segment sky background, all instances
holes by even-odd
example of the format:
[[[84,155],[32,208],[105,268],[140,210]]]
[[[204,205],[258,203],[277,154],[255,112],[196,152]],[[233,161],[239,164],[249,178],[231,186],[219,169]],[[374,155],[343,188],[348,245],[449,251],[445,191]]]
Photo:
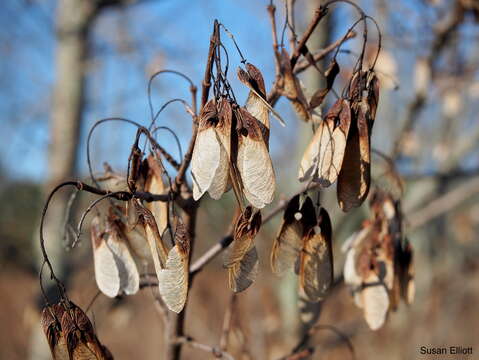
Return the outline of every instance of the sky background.
[[[200,89],[213,21],[216,17],[233,33],[246,59],[256,65],[262,70],[268,89],[274,81],[274,66],[271,49],[271,31],[266,9],[267,1],[200,0],[196,1],[177,0],[147,1],[121,10],[106,10],[97,20],[92,34],[91,57],[89,69],[86,106],[80,144],[79,174],[86,174],[86,136],[89,128],[99,119],[115,116],[126,117],[146,125],[149,121],[147,94],[148,78],[158,69],[172,69],[185,72]],[[4,175],[17,179],[25,178],[40,183],[49,171],[46,159],[49,137],[48,123],[52,89],[55,79],[55,32],[54,27],[55,1],[45,0],[30,1],[4,0],[0,6],[0,20],[3,30],[0,34],[0,49],[3,53],[0,70],[0,130],[4,136],[0,146],[0,169]],[[376,148],[386,151],[391,147],[391,133],[398,129],[403,105],[411,98],[416,56],[424,53],[424,48],[417,45],[430,40],[430,32],[420,30],[430,27],[440,13],[418,1],[407,0],[400,3],[389,2],[391,16],[386,26],[372,0],[363,2],[365,10],[377,18],[383,30],[383,48],[395,61],[395,74],[387,74],[396,78],[399,84],[398,91],[382,91],[380,106],[388,111],[376,124],[372,143]],[[102,162],[107,161],[116,169],[124,170],[129,150],[135,132],[128,124],[110,123],[100,127],[93,137],[94,167],[100,170]],[[296,139],[291,135],[301,131],[289,104],[282,100],[278,104],[278,109],[288,123],[287,128],[282,128],[272,119],[273,135],[271,145],[273,154],[297,149]],[[170,99],[180,97],[189,100],[188,84],[171,74],[155,79],[152,99],[156,109]],[[191,129],[190,120],[180,104],[176,102],[159,117],[158,124],[169,126],[179,135],[184,151]],[[229,48],[231,81],[241,104],[246,98],[246,90],[236,79],[236,66],[241,62],[232,44],[224,33],[223,39]],[[466,24],[461,31],[470,41],[461,42],[465,59],[477,53],[477,40],[474,24]],[[337,39],[351,23],[352,12],[345,6],[338,6],[333,39]],[[161,132],[159,141],[173,153],[177,153],[175,142],[167,132]],[[429,120],[424,122],[426,128],[441,111],[441,106],[430,106],[427,111]],[[284,21],[284,10],[281,2],[277,2],[279,31]],[[297,24],[304,20],[304,1],[298,1]],[[339,57],[341,66],[346,67],[355,59],[351,54]],[[357,47],[357,40],[346,44],[343,48],[354,51]],[[405,162],[403,166],[406,171],[413,170],[413,164]],[[377,37],[371,26],[372,45]],[[434,168],[434,160],[431,156],[428,167]],[[473,127],[475,119],[472,115],[468,125]],[[477,110],[477,106],[468,106],[471,111]]]

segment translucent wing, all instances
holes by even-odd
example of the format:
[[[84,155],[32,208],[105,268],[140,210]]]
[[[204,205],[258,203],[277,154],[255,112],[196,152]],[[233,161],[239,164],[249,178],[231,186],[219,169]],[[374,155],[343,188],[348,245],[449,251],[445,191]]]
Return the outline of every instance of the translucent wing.
[[[237,74],[240,81],[247,86],[250,90],[250,96],[247,98],[252,101],[250,101],[250,107],[253,102],[261,106],[270,111],[283,127],[286,125],[284,121],[280,115],[273,109],[266,99],[264,87],[264,82],[261,74],[258,69],[251,64],[247,64],[247,68],[248,72],[246,72],[242,69],[238,68]],[[269,118],[268,121],[263,124],[269,129]],[[249,98],[254,95],[254,100]],[[262,102],[262,106],[258,104]],[[256,110],[260,108],[255,107]],[[263,109],[261,113],[265,110]]]
[[[389,307],[389,297],[388,292],[384,284],[380,282],[378,276],[373,272],[371,272],[362,289],[360,294],[365,318],[369,326],[372,330],[376,330],[383,326],[386,319]]]
[[[136,211],[137,211],[145,229],[146,236],[153,260],[154,265],[157,277],[163,267],[165,266],[168,252],[166,247],[162,240],[159,230],[154,217],[150,210],[146,208],[137,201],[135,201]]]
[[[318,226],[316,226],[305,236],[301,255],[300,266],[300,285],[308,297],[312,301],[319,301],[324,297],[331,286],[333,281],[333,262],[331,236],[332,238],[332,229],[330,219],[325,209],[321,208],[319,217]]]
[[[213,180],[220,161],[220,153],[221,149],[212,120],[216,119],[216,105],[214,100],[210,100],[204,107],[200,115],[198,130],[192,155],[191,165],[193,182],[193,196],[195,200],[198,200],[210,186]]]
[[[324,121],[321,122],[306,150],[301,161],[299,176],[299,181],[305,181],[311,178],[326,187],[335,182],[341,169],[350,125],[350,110],[348,101],[339,99],[333,106],[328,113]]]
[[[230,165],[229,164],[229,155],[225,147],[221,144],[219,139],[217,139],[219,146],[219,150],[220,154],[217,168],[214,175],[211,183],[208,189],[208,192],[213,199],[220,199],[223,194],[228,191],[231,185],[229,178]]]
[[[231,105],[226,98],[221,98],[219,103],[218,120],[215,129],[218,140],[220,144],[220,157],[218,166],[208,191],[210,195],[213,199],[219,199],[223,194],[231,189],[230,168],[231,146],[232,118],[232,110]]]
[[[102,293],[109,297],[114,297],[119,294],[121,286],[120,274],[114,254],[107,244],[107,239],[109,236],[105,231],[101,223],[99,216],[97,216],[92,219],[91,228],[91,238],[93,251],[94,263],[95,279],[98,287]]]
[[[314,206],[310,198],[308,196],[300,209],[300,194],[291,199],[284,213],[283,220],[277,236],[274,241],[271,256],[271,264],[273,272],[281,275],[286,271],[293,268],[301,250],[303,235],[312,225],[316,223],[316,216]]]
[[[346,212],[355,207],[360,206],[362,202],[361,197],[361,188],[364,187],[361,172],[361,160],[359,146],[359,135],[355,129],[350,136],[347,142],[342,168],[338,177],[337,193],[338,203],[342,210]]]
[[[217,170],[220,164],[221,156],[221,147],[214,128],[210,127],[206,129],[199,129],[196,140],[191,162],[193,182],[193,196],[195,200],[198,200],[210,187],[214,179]]]
[[[146,181],[145,190],[153,194],[164,194],[166,190],[162,175],[163,173],[163,168],[160,162],[151,154],[147,159],[149,169]],[[146,207],[150,210],[154,217],[158,227],[159,233],[162,234],[167,227],[168,223],[168,203],[166,202],[155,201],[153,202],[147,203]]]
[[[349,136],[347,142],[340,174],[339,173],[337,192],[338,202],[342,210],[346,212],[355,207],[360,206],[368,195],[370,184],[370,133],[372,126],[372,121],[368,120],[369,116],[368,105],[367,100],[361,98],[361,94],[362,90],[360,78],[362,73],[356,75],[352,82],[351,91],[352,102],[351,109],[354,114]]]
[[[244,255],[241,260],[232,264],[228,266],[228,273],[229,285],[233,292],[240,292],[246,290],[255,280],[257,276],[259,267],[257,251],[255,246],[253,245]]]
[[[258,259],[256,250],[254,244],[254,239],[261,225],[261,215],[259,211],[254,211],[249,205],[236,221],[234,232],[234,240],[227,260],[225,266],[228,270],[230,288],[235,292],[239,292],[244,290],[252,284],[256,276],[258,268]]]
[[[258,124],[258,120],[253,117],[244,109],[239,109],[243,121],[243,125],[247,132],[246,137],[240,132],[238,144],[237,165],[241,178],[244,194],[250,203],[257,208],[262,208],[267,204],[272,202],[276,185],[274,172],[270,156],[261,134]]]
[[[135,294],[139,289],[139,281],[140,279],[138,270],[129,250],[124,238],[114,223],[110,224],[111,228],[110,231],[107,224],[107,231],[109,234],[107,244],[114,256],[115,263],[118,270],[118,275],[120,279],[120,287],[119,292],[129,295]]]
[[[176,245],[170,250],[166,264],[166,268],[160,271],[158,275],[159,291],[162,298],[165,303],[170,310],[177,313],[181,312],[186,302],[188,289],[189,265],[190,239],[185,227],[182,223],[178,223],[175,232],[175,241]]]
[[[160,295],[167,306],[172,312],[179,313],[183,308],[187,298],[188,282],[188,258],[183,255],[176,244],[169,252],[165,270],[161,270],[158,277]]]

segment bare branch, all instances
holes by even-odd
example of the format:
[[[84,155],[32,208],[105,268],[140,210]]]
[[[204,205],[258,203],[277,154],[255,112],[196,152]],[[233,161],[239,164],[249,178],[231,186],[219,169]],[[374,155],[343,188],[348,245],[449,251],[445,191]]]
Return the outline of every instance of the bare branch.
[[[226,352],[219,349],[220,348],[210,346],[205,344],[199,343],[195,341],[190,337],[181,337],[177,339],[176,343],[179,344],[184,344],[196,349],[211,353],[215,358],[222,359],[234,360],[233,356]]]
[[[479,177],[475,177],[458,186],[457,186],[452,190],[440,197],[432,201],[422,208],[409,215],[407,220],[409,223],[408,230],[413,230],[423,225],[437,217],[453,209],[468,199],[470,199],[474,194],[479,193]]]

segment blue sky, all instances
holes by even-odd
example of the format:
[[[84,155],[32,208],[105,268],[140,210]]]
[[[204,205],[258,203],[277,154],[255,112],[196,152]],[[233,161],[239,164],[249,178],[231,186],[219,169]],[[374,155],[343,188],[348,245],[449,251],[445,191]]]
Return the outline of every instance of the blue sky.
[[[96,24],[92,36],[93,41],[87,88],[87,104],[81,137],[80,160],[80,174],[86,174],[85,140],[87,132],[94,122],[104,117],[123,116],[147,125],[149,118],[146,91],[149,75],[161,68],[183,71],[200,87],[213,20],[217,18],[233,33],[245,57],[262,70],[268,89],[274,80],[274,66],[272,57],[270,25],[266,10],[267,1],[200,0],[196,1],[178,0],[159,0],[131,7],[123,11],[110,10],[101,15]],[[48,170],[46,156],[49,138],[48,121],[55,65],[54,58],[55,47],[54,22],[55,0],[29,1],[5,0],[1,4],[0,20],[3,30],[0,34],[0,48],[3,53],[0,70],[0,129],[4,135],[0,147],[0,166],[11,177],[43,181]],[[428,40],[427,32],[416,33],[411,44],[404,46],[391,40],[391,32],[409,34],[435,19],[434,14],[418,2],[409,0],[400,3],[388,2],[392,9],[401,6],[402,13],[393,13],[394,21],[383,27],[385,49],[391,52],[398,61],[401,82],[399,91],[384,94],[384,102],[388,104],[387,121],[376,125],[375,146],[384,149],[388,149],[388,133],[400,117],[401,107],[411,96],[412,67],[416,55],[425,51],[413,41]],[[100,169],[103,162],[108,160],[117,170],[123,170],[135,132],[130,126],[114,123],[100,128],[93,140],[95,168]],[[272,125],[273,136],[271,143],[273,155],[296,151],[298,146],[293,136],[303,125],[299,124],[289,105],[282,99],[277,106],[289,125],[284,130],[273,120]],[[178,97],[189,99],[188,86],[182,81],[170,74],[154,81],[153,101],[157,108],[167,100]],[[172,127],[178,134],[185,149],[190,132],[190,120],[180,105],[175,104],[162,114],[158,123]],[[246,98],[246,89],[235,80],[236,67],[239,62],[238,54],[225,34],[222,39],[229,47],[231,80],[240,103]],[[336,20],[335,39],[350,25],[350,12],[344,6],[335,11]],[[176,146],[172,138],[165,131],[160,138],[162,143],[176,155]],[[283,26],[282,2],[276,1],[278,9],[278,27]],[[463,32],[475,35],[476,28],[469,24]],[[343,56],[340,65],[346,65],[351,62],[350,56]],[[354,50],[356,45],[352,42],[344,47]],[[120,39],[128,45],[119,50]],[[298,0],[299,8],[303,7],[304,1]],[[375,15],[372,8],[364,8]],[[464,52],[472,51],[466,45]],[[304,10],[297,11],[299,17]],[[373,4],[366,1],[366,6]]]

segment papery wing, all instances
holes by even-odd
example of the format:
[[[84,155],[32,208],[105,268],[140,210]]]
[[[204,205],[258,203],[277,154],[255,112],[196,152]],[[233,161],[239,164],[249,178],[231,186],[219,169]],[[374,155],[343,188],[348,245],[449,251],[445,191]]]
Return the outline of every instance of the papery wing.
[[[152,155],[147,157],[149,171],[148,172],[145,188],[145,190],[153,194],[163,194],[166,192],[167,188],[164,183],[162,175],[163,173],[163,168],[160,162]],[[146,206],[149,209],[153,215],[157,224],[160,234],[162,234],[167,227],[168,223],[168,202],[154,201],[146,204]]]
[[[229,285],[231,289],[235,292],[240,292],[246,290],[255,280],[257,276],[259,267],[257,251],[255,246],[253,245],[244,255],[241,260],[232,264],[228,266],[228,271]]]
[[[292,269],[296,260],[298,257],[301,250],[301,244],[303,228],[301,223],[297,221],[289,224],[282,223],[279,233],[274,242],[271,255],[271,261],[272,271],[277,274],[281,275],[285,272]]]
[[[91,226],[91,237],[94,261],[95,280],[100,291],[109,297],[113,297],[117,296],[120,290],[121,283],[119,269],[113,253],[107,244],[107,240],[111,235],[105,232],[105,230],[98,215],[92,219]]]
[[[140,279],[138,269],[125,241],[118,232],[117,234],[111,234],[107,241],[107,244],[114,256],[120,280],[120,292],[123,292],[129,296],[138,292]]]
[[[303,182],[308,180],[312,177],[317,180],[318,178],[317,174],[319,169],[331,164],[333,146],[331,146],[333,131],[333,123],[326,121],[321,121],[313,137],[305,151],[301,160],[298,178]],[[329,186],[331,183],[325,182],[323,186]]]
[[[250,88],[256,89],[254,90],[256,91],[250,90],[245,106],[249,113],[256,118],[269,130],[270,126],[269,117],[269,107],[265,103],[266,93],[263,76],[262,75],[258,68],[253,65],[248,63],[246,66],[249,77],[248,80],[245,84]],[[267,139],[265,142],[267,143]]]
[[[361,172],[361,159],[359,147],[359,135],[357,130],[353,130],[347,141],[343,162],[338,178],[337,193],[338,203],[342,210],[346,212],[362,204],[361,195],[362,191],[360,190],[364,187]]]
[[[325,209],[321,208],[319,218],[319,224],[311,230],[309,234],[303,239],[303,247],[300,262],[300,284],[306,294],[311,301],[318,301],[324,298],[333,282],[333,266],[331,222]]]
[[[150,210],[146,208],[138,202],[135,202],[137,211],[140,217],[142,218],[148,243],[153,260],[154,265],[157,276],[166,263],[168,251],[162,239],[160,234],[154,217]]]
[[[213,180],[218,167],[220,164],[221,148],[214,127],[210,127],[208,128],[199,130],[197,135],[192,157],[191,165],[193,182],[193,196],[195,200],[198,200],[209,188]]]
[[[389,307],[389,296],[385,286],[379,279],[375,273],[372,271],[369,277],[363,286],[364,286],[360,294],[362,301],[364,316],[369,326],[372,330],[376,330],[383,326],[386,319]]]
[[[312,222],[316,223],[316,214],[311,200],[308,196],[302,205],[300,202],[300,195],[295,195],[290,201],[285,210],[281,226],[277,236],[274,241],[271,256],[271,266],[274,273],[281,274],[288,270],[293,269],[295,263],[301,250],[303,234],[310,227]]]
[[[227,151],[221,143],[219,143],[220,155],[217,168],[211,183],[209,187],[208,192],[213,199],[220,199],[223,194],[228,191],[231,186],[230,177],[230,160],[229,155]],[[220,141],[218,138],[218,142]]]
[[[242,69],[238,68],[237,74],[240,81],[247,86],[250,90],[250,95],[248,98],[249,100],[251,96],[254,96],[254,100],[250,100],[256,102],[263,104],[262,105],[258,105],[263,107],[272,113],[275,118],[279,121],[282,126],[286,125],[284,121],[280,115],[274,110],[268,102],[266,98],[261,92],[261,91],[258,87],[254,86],[255,84],[249,74]],[[263,124],[269,129],[269,118],[268,121]],[[256,107],[255,109],[260,109]]]
[[[165,303],[170,310],[176,313],[180,313],[184,306],[187,298],[188,284],[188,257],[189,255],[182,252],[179,246],[175,245],[169,252],[166,264],[166,268],[160,271],[158,277],[159,291],[162,298]]]
[[[239,135],[239,139],[237,159],[237,164],[241,177],[244,193],[249,202],[257,208],[261,208],[272,202],[276,185],[274,172],[270,156],[262,137],[257,120],[244,110],[240,109],[245,120],[246,127],[248,132],[248,136]]]

